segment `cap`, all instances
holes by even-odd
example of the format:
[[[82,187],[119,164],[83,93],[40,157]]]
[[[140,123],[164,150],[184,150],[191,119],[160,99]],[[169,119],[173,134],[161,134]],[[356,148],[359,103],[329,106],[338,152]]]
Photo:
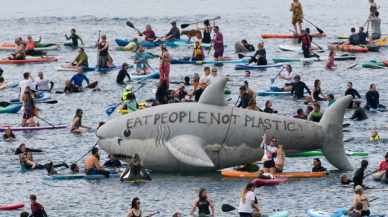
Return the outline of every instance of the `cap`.
[[[358,185],[355,187],[355,191],[358,191],[363,189],[362,186]]]
[[[125,89],[126,90],[132,90],[133,87],[131,85],[127,85]]]
[[[172,21],[171,24],[176,24],[176,21]]]
[[[185,85],[184,83],[180,83],[178,86],[178,89],[180,89],[186,86]]]
[[[122,65],[122,68],[126,67],[124,66],[129,66],[125,61]]]
[[[131,41],[133,41],[137,40],[137,37],[133,37]]]
[[[20,153],[22,154],[19,154],[19,160],[23,159],[21,158],[25,158],[25,157],[24,153]]]

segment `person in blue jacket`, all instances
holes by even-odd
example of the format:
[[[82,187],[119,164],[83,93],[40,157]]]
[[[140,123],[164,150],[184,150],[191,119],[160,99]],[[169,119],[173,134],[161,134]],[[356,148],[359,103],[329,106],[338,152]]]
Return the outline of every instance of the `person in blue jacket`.
[[[70,82],[76,87],[82,87],[82,84],[83,80],[87,80],[86,81],[89,86],[89,80],[86,75],[83,74],[83,70],[82,68],[78,68],[78,73],[72,76],[72,79],[71,77]]]

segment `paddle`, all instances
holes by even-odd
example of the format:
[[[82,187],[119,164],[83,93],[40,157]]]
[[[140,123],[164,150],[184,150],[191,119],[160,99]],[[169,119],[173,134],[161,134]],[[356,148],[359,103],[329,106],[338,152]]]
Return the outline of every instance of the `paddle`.
[[[202,22],[207,21],[205,20],[203,21],[199,21],[195,23],[187,24],[181,24],[181,28],[183,29],[191,25],[195,24],[199,22]],[[211,19],[208,21],[213,20],[220,19],[220,16],[217,17],[213,19]]]
[[[343,123],[342,127],[345,128],[350,126],[350,124],[348,123],[344,124]]]
[[[228,212],[236,209],[236,208],[228,204],[223,204],[222,207],[222,211],[224,212]]]
[[[136,30],[136,31],[141,32],[136,28],[135,28],[133,24],[129,21],[127,21],[126,24],[127,26]]]
[[[364,179],[369,176],[372,175],[372,174],[377,172],[378,171],[380,170],[378,169],[376,170],[374,170],[374,171],[370,173],[365,176],[364,176],[363,180]],[[384,169],[386,170],[381,170],[384,171],[388,170],[388,169]]]
[[[52,100],[48,101],[38,101],[34,103],[40,103],[55,104],[59,102],[56,100]],[[14,102],[11,104],[23,104],[20,102]]]
[[[1,103],[0,101],[0,107],[6,107],[12,104],[9,102],[2,101]]]
[[[120,103],[113,107],[111,107],[107,109],[106,108],[106,113],[109,117],[121,103],[120,101]],[[141,85],[141,86],[131,93],[134,93],[138,90],[144,86],[144,84]]]
[[[161,213],[158,211],[156,212],[148,215],[152,215],[151,216]]]
[[[235,108],[240,99],[240,97],[239,95],[237,102],[236,100],[235,106]]]
[[[322,50],[324,49],[317,44],[311,41],[310,42],[317,46],[320,50]],[[291,30],[288,31],[295,33],[293,34],[295,34],[297,33]],[[311,51],[310,50],[310,52],[311,52]]]
[[[97,51],[97,57],[95,71],[98,71],[99,65],[98,66],[99,58],[99,51]],[[99,34],[97,44],[97,49],[98,49],[100,37],[100,31],[99,29]]]
[[[215,35],[214,33],[212,41],[209,48],[208,55],[210,54],[211,49],[213,46],[214,42],[213,41],[215,37],[216,33]]]
[[[319,28],[309,21],[303,17],[302,18],[315,27],[320,34],[323,34],[325,32]]]
[[[146,63],[147,66],[154,72],[156,71],[146,62],[148,61],[142,60],[145,64]],[[136,54],[137,55],[140,57],[139,53],[137,51],[133,50]]]
[[[358,65],[358,63],[357,63],[355,64],[354,64],[347,68],[347,69],[351,69]]]
[[[251,56],[246,56],[242,54],[238,54],[239,59],[241,59],[245,57],[249,57]]]
[[[369,21],[368,19],[364,25],[362,26],[365,27],[365,26]],[[377,11],[380,7],[380,6],[375,10]]]
[[[30,111],[29,112],[33,114],[35,115],[33,116],[36,117],[43,121],[51,126],[55,129],[57,129],[55,126],[45,120],[39,116],[34,114],[35,113]]]
[[[271,83],[272,85],[280,73],[284,70],[285,67],[283,67],[279,73],[278,73],[274,79],[271,79]]]

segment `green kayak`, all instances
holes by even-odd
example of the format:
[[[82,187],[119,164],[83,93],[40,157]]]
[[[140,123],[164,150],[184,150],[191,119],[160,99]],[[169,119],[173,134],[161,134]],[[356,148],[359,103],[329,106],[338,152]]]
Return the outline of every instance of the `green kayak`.
[[[363,62],[362,67],[367,68],[387,68],[387,66],[382,62],[367,62],[369,63],[364,63]]]
[[[231,94],[231,90],[227,88],[224,89],[224,94]]]
[[[305,152],[289,155],[287,156],[290,157],[300,157],[317,156],[323,156],[323,153],[320,151],[308,151],[310,152]],[[368,156],[368,153],[366,152],[359,152],[345,151],[348,156]]]

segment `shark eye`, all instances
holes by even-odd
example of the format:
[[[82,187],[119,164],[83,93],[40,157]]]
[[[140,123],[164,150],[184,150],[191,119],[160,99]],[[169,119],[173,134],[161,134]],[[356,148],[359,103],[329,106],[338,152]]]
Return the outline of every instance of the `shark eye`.
[[[130,137],[131,133],[132,132],[128,129],[126,130],[125,130],[123,134],[124,134],[125,137]]]

